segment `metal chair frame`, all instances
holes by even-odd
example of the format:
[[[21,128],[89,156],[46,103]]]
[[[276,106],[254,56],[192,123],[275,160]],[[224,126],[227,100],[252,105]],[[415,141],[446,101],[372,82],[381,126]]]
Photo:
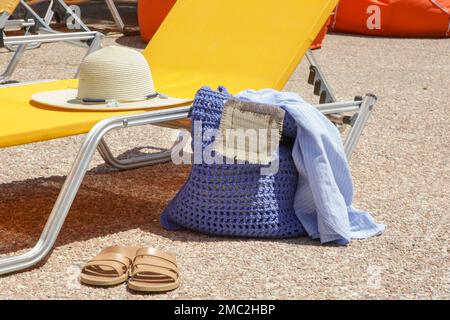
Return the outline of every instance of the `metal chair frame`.
[[[6,47],[15,52],[5,69],[0,75],[0,84],[8,81],[17,67],[27,48],[35,48],[42,43],[59,42],[63,41],[77,46],[81,46],[87,49],[87,55],[101,47],[101,41],[104,35],[99,32],[91,31],[71,9],[67,5],[63,0],[51,0],[62,8],[79,24],[82,31],[65,33],[57,31],[51,28],[50,23],[52,14],[48,13],[53,10],[49,8],[45,18],[41,18],[25,0],[20,0],[20,4],[27,12],[31,17],[30,19],[14,20],[10,20],[11,15],[5,12],[0,14],[0,47]],[[4,31],[13,27],[19,27],[24,28],[24,35],[14,36],[6,36]],[[53,4],[50,7],[54,8]]]

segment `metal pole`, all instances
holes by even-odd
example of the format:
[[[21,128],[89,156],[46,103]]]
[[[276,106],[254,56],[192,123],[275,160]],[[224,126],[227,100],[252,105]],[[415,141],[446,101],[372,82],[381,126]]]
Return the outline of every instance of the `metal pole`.
[[[350,161],[355,148],[361,136],[362,132],[366,125],[372,110],[377,100],[376,96],[372,94],[367,94],[363,99],[361,105],[357,118],[355,122],[344,143],[345,151],[348,160]]]
[[[122,33],[124,30],[125,26],[123,21],[115,5],[113,0],[105,0],[108,7],[114,20],[116,25]]]

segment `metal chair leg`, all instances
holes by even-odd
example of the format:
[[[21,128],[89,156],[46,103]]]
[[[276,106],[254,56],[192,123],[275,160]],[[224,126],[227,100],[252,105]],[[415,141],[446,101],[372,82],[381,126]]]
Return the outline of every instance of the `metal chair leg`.
[[[377,99],[376,95],[368,93],[370,94],[365,95],[362,101],[355,121],[352,126],[344,143],[345,151],[348,160],[350,161],[352,155],[356,147],[361,136],[363,130],[367,124],[369,118]]]
[[[17,50],[16,52],[6,68],[5,71],[0,74],[0,83],[2,83],[8,81],[12,73],[16,67],[18,62],[22,56],[25,48],[21,51]],[[6,27],[10,16],[9,14],[5,12],[0,14],[0,38],[1,36],[3,40],[4,39],[4,35],[3,31]]]
[[[96,33],[90,44],[85,56],[86,57],[93,52],[96,51],[101,48],[102,44],[103,34],[99,32],[96,32]],[[77,78],[79,77],[80,70],[81,64],[78,67],[74,77]]]
[[[25,253],[20,255],[4,258],[0,258],[0,274],[5,274],[25,269],[30,267],[36,264],[48,255],[54,245],[80,186],[87,171],[92,158],[104,135],[108,132],[114,129],[126,127],[146,125],[154,123],[182,119],[187,117],[190,107],[180,107],[166,110],[148,112],[140,114],[127,116],[120,116],[107,119],[100,122],[89,132],[79,151],[72,167],[68,175],[42,233],[38,241],[32,249]]]
[[[26,44],[22,44],[17,47],[13,56],[6,68],[4,72],[0,75],[0,84],[8,81],[15,70],[27,47],[27,45]]]
[[[352,155],[370,115],[373,108],[377,100],[376,96],[372,94],[367,94],[360,103],[358,113],[355,117],[356,120],[351,124],[352,126],[344,143],[344,146],[347,158],[350,161]],[[306,57],[310,65],[310,72],[308,80],[309,84],[314,85],[314,93],[320,96],[320,100],[318,108],[325,103],[331,105],[334,103],[336,106],[343,103],[336,103],[337,100],[325,75],[321,69],[311,50],[307,50]],[[344,108],[338,107],[335,113],[337,115],[350,111],[345,109],[345,105]],[[348,104],[345,101],[344,104]]]
[[[122,33],[124,30],[125,26],[123,21],[115,5],[113,0],[105,0],[108,7],[114,20],[116,25]]]

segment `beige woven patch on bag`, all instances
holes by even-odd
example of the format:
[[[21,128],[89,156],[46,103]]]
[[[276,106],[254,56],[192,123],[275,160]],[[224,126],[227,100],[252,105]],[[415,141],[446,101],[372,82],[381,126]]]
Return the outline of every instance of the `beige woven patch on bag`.
[[[285,113],[283,109],[270,105],[233,99],[229,99],[225,103],[220,123],[219,132],[216,138],[213,150],[229,159],[233,159],[237,161],[248,161],[249,163],[266,165],[272,162],[275,158],[279,145]]]

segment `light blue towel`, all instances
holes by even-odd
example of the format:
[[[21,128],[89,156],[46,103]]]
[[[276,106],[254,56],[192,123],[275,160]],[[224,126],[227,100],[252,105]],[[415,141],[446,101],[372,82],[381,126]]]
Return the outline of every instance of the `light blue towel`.
[[[369,213],[352,208],[353,188],[349,166],[345,154],[339,131],[321,112],[294,93],[276,91],[271,89],[263,90],[246,90],[239,93],[237,97],[257,102],[282,106],[293,117],[297,124],[297,135],[293,149],[293,158],[299,174],[299,181],[295,197],[294,208],[296,215],[309,235],[314,239],[320,238],[321,243],[332,242],[343,245],[350,243],[351,239],[360,239],[382,234],[385,228],[383,224],[376,223]]]

